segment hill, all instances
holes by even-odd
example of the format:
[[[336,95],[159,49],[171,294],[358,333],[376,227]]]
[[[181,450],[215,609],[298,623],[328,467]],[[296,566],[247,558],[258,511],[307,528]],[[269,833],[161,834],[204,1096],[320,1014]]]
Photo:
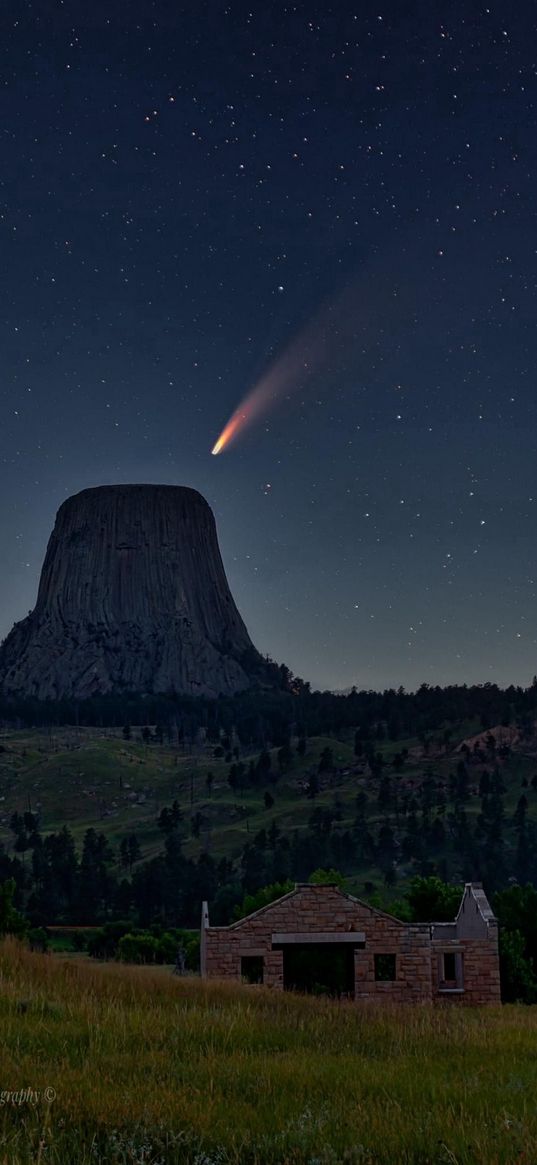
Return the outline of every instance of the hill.
[[[0,737],[0,838],[6,854],[23,862],[32,840],[19,821],[19,833],[13,829],[13,814],[31,813],[41,837],[68,827],[80,849],[87,829],[101,833],[117,853],[122,841],[135,835],[134,871],[163,853],[172,833],[176,834],[183,858],[192,863],[207,855],[214,865],[224,862],[227,881],[235,885],[235,898],[268,882],[306,878],[317,866],[336,867],[346,876],[350,888],[362,894],[380,890],[388,898],[415,873],[437,873],[450,882],[480,876],[492,891],[515,877],[524,880],[535,876],[537,807],[537,738],[534,721],[479,731],[477,720],[465,720],[434,733],[390,741],[379,729],[374,740],[349,729],[336,736],[295,737],[278,749],[250,749],[240,746],[232,735],[216,746],[200,734],[188,750],[180,739],[170,741],[159,729],[69,728],[42,730],[5,730]],[[178,811],[173,831],[162,818],[175,801]]]

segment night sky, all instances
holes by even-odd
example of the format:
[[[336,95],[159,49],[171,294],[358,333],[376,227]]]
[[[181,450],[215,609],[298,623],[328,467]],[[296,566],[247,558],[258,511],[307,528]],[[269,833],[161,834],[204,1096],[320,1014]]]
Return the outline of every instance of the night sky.
[[[224,562],[233,593],[256,646],[319,687],[378,687],[456,682],[530,683],[537,666],[537,216],[537,11],[534,3],[415,2],[304,4],[81,0],[4,1],[0,13],[2,67],[1,152],[0,636],[34,605],[40,568],[56,510],[65,497],[87,486],[124,482],[180,483],[200,489],[215,511]],[[217,457],[210,450],[236,406],[269,373],[268,407]]]

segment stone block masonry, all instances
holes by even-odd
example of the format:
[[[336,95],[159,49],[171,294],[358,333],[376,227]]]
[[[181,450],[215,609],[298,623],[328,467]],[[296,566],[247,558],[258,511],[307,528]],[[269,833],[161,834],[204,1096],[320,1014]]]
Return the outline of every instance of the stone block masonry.
[[[256,981],[281,991],[290,983],[306,990],[319,959],[319,976],[329,982],[334,993],[353,997],[357,1002],[382,1001],[418,1003],[499,1004],[500,989],[497,924],[480,884],[467,883],[457,917],[452,924],[433,923],[408,924],[371,907],[333,885],[298,884],[289,894],[228,927],[210,927],[205,904],[202,927],[202,975],[210,978]]]

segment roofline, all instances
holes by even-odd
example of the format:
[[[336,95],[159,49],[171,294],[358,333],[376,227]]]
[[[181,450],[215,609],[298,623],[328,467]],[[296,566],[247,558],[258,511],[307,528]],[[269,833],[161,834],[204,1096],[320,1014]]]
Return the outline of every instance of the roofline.
[[[341,890],[342,895],[351,901],[361,906],[370,911],[370,913],[381,917],[405,927],[411,925],[422,925],[420,924],[406,923],[385,911],[378,908],[374,907],[346,891]]]
[[[480,916],[487,925],[492,922],[498,922],[486,895],[483,889],[482,883],[474,882],[465,882],[458,911],[454,921],[457,923],[462,910],[463,903],[467,893],[471,895],[477,906]],[[489,912],[488,914],[483,913],[481,901],[474,891],[480,890],[480,894],[483,898]]]
[[[384,911],[372,906],[341,888],[336,882],[322,883],[297,882],[293,889],[280,897],[226,926],[210,927],[210,921],[208,929],[222,931],[229,931],[238,929],[247,921],[258,918],[274,907],[293,898],[299,892],[305,890],[315,890],[319,888],[325,888],[335,889],[338,894],[355,904],[367,910],[372,915],[383,918],[404,928],[412,928],[452,926],[456,925],[460,916],[464,899],[467,893],[471,895],[477,906],[483,921],[487,924],[497,921],[480,882],[465,882],[458,911],[454,919],[450,921],[438,922],[433,920],[421,923],[413,922],[406,922]],[[473,891],[480,890],[491,915],[484,915],[478,896]]]
[[[208,926],[212,930],[229,931],[237,929],[247,921],[258,918],[272,908],[290,899],[304,889],[312,890],[329,888],[334,889],[343,897],[367,910],[372,914],[388,920],[402,927],[428,925],[426,924],[407,923],[386,912],[371,906],[342,889],[337,883],[295,883],[294,889],[247,915],[226,926],[214,927]]]
[[[268,909],[293,897],[297,893],[298,887],[296,884],[293,889],[285,894],[262,907],[226,926],[212,928],[210,929],[229,930],[237,928],[248,919],[256,918],[265,913]]]

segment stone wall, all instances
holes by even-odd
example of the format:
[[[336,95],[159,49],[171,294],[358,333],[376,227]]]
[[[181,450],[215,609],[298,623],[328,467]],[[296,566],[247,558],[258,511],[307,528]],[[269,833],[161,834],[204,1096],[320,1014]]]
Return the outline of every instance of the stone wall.
[[[501,1003],[497,927],[495,934],[490,934],[488,939],[483,941],[463,940],[464,979],[465,987],[464,1002],[472,1005],[493,1004]]]
[[[366,948],[355,953],[355,999],[376,1001],[387,997],[394,1002],[426,1002],[431,1000],[431,958],[428,926],[394,926],[390,918],[373,915],[366,930]],[[396,977],[394,981],[384,982],[375,980],[375,954],[396,954]]]
[[[284,954],[281,945],[272,949],[273,934],[281,934],[299,943],[301,936],[318,934],[320,942],[335,934],[357,934],[354,956],[355,998],[360,1001],[379,1001],[386,998],[394,1002],[453,1002],[477,1005],[500,1002],[500,990],[497,931],[496,921],[488,921],[484,938],[461,938],[452,933],[456,928],[432,928],[430,924],[408,925],[343,893],[335,886],[298,886],[283,898],[228,927],[208,927],[205,936],[205,972],[208,977],[239,980],[241,976],[241,958],[246,955],[263,957],[263,983],[281,991],[284,985]],[[464,990],[443,990],[439,977],[440,958],[445,951],[457,955]],[[375,955],[395,955],[396,979],[383,983],[375,978]]]
[[[450,1003],[461,1003],[467,1005],[484,1005],[497,1004],[501,1002],[497,928],[491,927],[488,938],[462,940],[450,943],[433,943],[432,972],[433,1001]],[[462,977],[463,991],[447,991],[442,989],[438,974],[439,958],[444,951],[459,953],[462,959]]]
[[[326,886],[300,887],[273,904],[228,927],[207,929],[206,960],[207,976],[240,978],[241,955],[263,955],[265,960],[264,973],[264,984],[283,989],[283,951],[272,949],[272,934],[304,932],[313,933],[365,931],[365,922],[371,920],[372,910],[342,894],[334,887]]]
[[[389,997],[394,1000],[424,1001],[431,998],[431,967],[429,930],[427,926],[408,926],[341,893],[335,886],[303,886],[269,906],[230,927],[208,929],[206,943],[206,969],[208,977],[239,978],[241,971],[241,956],[250,954],[264,956],[264,984],[283,989],[283,953],[281,949],[272,950],[273,933],[302,934],[354,932],[365,935],[365,949],[355,949],[355,996],[360,999]],[[375,981],[375,956],[379,954],[396,954],[396,981],[390,982]]]

